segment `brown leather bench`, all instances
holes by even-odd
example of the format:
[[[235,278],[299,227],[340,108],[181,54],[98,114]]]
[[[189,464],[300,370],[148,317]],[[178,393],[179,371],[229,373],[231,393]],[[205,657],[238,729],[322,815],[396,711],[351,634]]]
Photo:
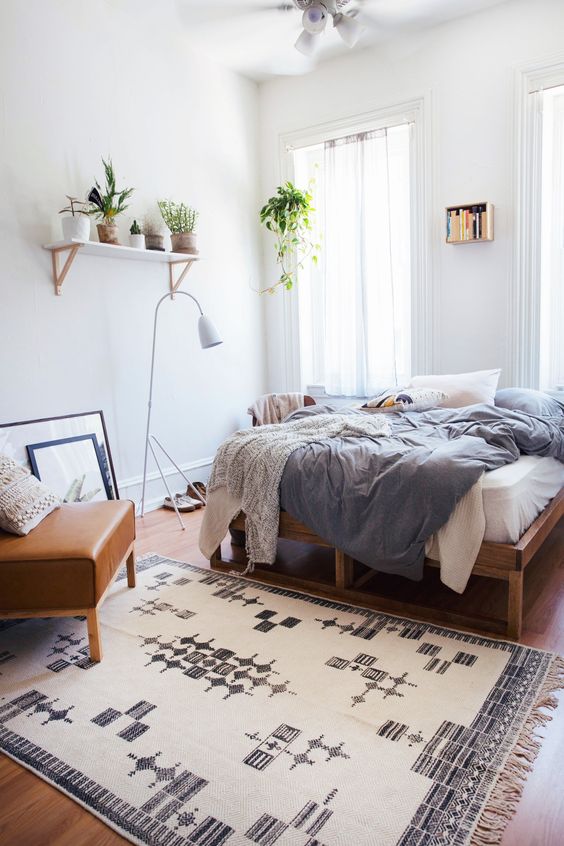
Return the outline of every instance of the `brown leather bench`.
[[[134,507],[130,500],[67,504],[48,515],[28,536],[20,537],[0,531],[0,618],[52,617],[57,616],[86,616],[91,660],[98,661],[102,659],[98,611],[107,591],[125,560],[127,567],[127,582],[129,587],[135,587],[135,560],[134,556],[135,522]]]

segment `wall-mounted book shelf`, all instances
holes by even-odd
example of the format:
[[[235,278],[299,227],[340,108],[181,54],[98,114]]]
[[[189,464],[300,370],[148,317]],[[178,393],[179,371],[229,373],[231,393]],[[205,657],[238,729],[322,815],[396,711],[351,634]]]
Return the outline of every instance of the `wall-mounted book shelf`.
[[[74,239],[70,241],[61,241],[43,246],[50,251],[52,256],[52,274],[56,294],[61,296],[63,283],[78,253],[85,255],[158,263],[168,265],[169,271],[169,283],[171,295],[175,293],[194,262],[200,260],[199,255],[192,255],[179,253],[143,250],[120,245],[113,245],[90,241],[80,241]],[[59,267],[59,257],[66,254],[66,259],[62,268]],[[179,266],[180,273],[175,279],[174,266]]]
[[[494,207],[492,203],[486,202],[455,205],[446,207],[446,242],[450,244],[464,244],[485,242],[494,240]]]

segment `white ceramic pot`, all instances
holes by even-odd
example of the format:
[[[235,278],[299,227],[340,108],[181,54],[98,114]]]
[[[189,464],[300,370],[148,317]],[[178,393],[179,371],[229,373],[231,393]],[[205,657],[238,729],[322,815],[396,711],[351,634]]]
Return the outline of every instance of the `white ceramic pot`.
[[[64,240],[68,241],[73,239],[83,241],[88,241],[90,237],[90,218],[81,214],[76,214],[78,215],[63,217],[62,222],[63,236]]]
[[[130,248],[131,247],[138,249],[145,249],[145,236],[142,234],[130,234],[129,239]]]

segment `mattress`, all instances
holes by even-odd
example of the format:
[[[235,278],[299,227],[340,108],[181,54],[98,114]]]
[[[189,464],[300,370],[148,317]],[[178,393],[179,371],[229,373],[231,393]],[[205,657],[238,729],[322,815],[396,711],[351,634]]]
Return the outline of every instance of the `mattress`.
[[[553,458],[533,456],[522,456],[515,462],[484,474],[482,488],[484,510],[486,521],[484,540],[501,543],[516,543],[550,501],[564,485],[564,464]]]

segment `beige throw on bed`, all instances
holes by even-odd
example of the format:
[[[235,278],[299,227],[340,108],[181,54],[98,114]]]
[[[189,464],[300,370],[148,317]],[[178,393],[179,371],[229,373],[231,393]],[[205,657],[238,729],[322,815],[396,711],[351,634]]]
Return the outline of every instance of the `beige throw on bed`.
[[[203,554],[210,558],[218,544],[209,540],[217,536],[218,516],[213,514],[213,494],[221,489],[226,489],[228,496],[223,498],[222,525],[228,520],[223,536],[231,519],[242,509],[246,516],[246,545],[249,562],[248,572],[252,572],[256,563],[271,564],[275,561],[279,524],[279,489],[286,462],[294,451],[311,443],[337,437],[356,436],[380,437],[390,435],[390,425],[384,417],[379,415],[364,419],[358,415],[344,414],[321,414],[280,425],[276,424],[238,431],[221,445],[215,458],[208,486],[209,499],[201,530],[200,545]]]
[[[264,395],[258,398],[248,409],[248,413],[253,416],[258,425],[264,425],[280,423],[291,413],[303,407],[304,405],[304,397],[303,393],[292,392],[279,394],[273,393]]]

